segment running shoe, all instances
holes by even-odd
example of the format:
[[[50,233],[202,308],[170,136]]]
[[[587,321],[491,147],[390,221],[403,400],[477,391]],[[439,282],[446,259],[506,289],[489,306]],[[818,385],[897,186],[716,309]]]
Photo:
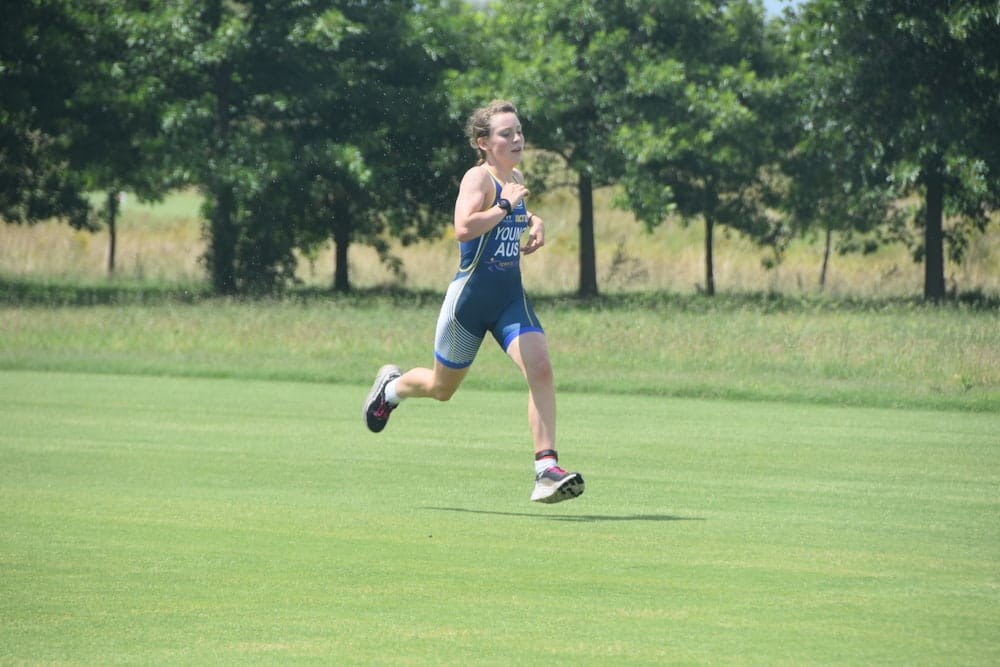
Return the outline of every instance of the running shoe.
[[[575,472],[569,473],[559,467],[554,466],[537,475],[533,492],[531,496],[532,501],[547,503],[555,503],[575,498],[582,494],[585,489],[585,483],[581,474]]]
[[[378,433],[384,429],[391,413],[398,406],[390,405],[385,398],[385,387],[392,380],[402,375],[401,369],[394,365],[385,365],[379,369],[373,385],[363,407],[363,414],[367,428],[373,432]]]

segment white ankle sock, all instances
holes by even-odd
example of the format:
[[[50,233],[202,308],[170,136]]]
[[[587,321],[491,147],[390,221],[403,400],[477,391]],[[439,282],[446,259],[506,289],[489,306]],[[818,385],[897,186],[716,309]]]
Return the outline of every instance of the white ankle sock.
[[[537,457],[534,463],[535,463],[535,467],[536,475],[538,475],[550,468],[558,465],[558,458],[554,451],[551,454],[545,453],[548,454],[539,459]]]
[[[392,405],[398,405],[403,399],[399,397],[396,391],[396,386],[399,378],[395,378],[388,383],[385,387],[384,393],[387,402]]]

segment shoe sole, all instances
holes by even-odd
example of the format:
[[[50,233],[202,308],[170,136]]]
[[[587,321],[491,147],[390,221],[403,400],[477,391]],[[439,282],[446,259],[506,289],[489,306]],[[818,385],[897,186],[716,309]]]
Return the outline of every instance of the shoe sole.
[[[539,503],[551,504],[573,499],[582,495],[585,489],[585,482],[582,476],[578,473],[571,473],[554,488],[545,497],[538,497],[532,496],[531,500]]]
[[[381,367],[377,374],[373,385],[363,405],[362,412],[362,416],[366,427],[373,432],[379,432],[384,428],[385,424],[380,428],[376,429],[372,429],[368,422],[368,411],[374,400],[378,397],[382,390],[384,385],[388,382],[387,377],[393,374],[401,375],[401,369],[396,365],[388,364]]]

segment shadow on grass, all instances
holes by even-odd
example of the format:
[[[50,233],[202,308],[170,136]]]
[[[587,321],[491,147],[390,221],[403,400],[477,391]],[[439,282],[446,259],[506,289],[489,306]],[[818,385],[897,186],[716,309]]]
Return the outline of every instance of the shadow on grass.
[[[423,507],[419,509],[435,511],[515,517],[520,517],[558,521],[581,522],[615,522],[636,521],[659,522],[682,521],[704,521],[705,519],[697,517],[685,517],[663,514],[602,515],[584,514],[579,515],[559,514],[548,514],[494,511],[452,507]]]

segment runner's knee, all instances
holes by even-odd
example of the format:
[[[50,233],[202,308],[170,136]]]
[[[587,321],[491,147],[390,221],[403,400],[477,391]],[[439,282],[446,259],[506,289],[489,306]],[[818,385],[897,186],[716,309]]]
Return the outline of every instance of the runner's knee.
[[[526,364],[525,373],[530,384],[548,384],[550,385],[554,383],[554,376],[553,367],[549,358],[546,356]]]

